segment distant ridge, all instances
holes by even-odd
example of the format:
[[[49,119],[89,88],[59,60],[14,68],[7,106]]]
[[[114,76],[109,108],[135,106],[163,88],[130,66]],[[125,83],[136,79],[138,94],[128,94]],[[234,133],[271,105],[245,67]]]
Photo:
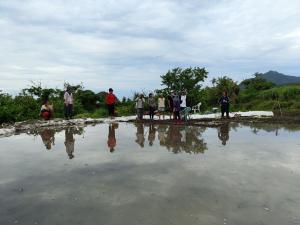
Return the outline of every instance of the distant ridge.
[[[293,84],[298,83],[300,84],[300,77],[287,75],[280,73],[276,71],[270,71],[263,74],[259,74],[259,75],[268,81],[275,83],[277,85]]]

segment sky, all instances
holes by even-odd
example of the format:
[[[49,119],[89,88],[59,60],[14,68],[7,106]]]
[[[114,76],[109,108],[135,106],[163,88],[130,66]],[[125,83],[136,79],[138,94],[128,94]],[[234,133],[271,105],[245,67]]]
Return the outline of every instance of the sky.
[[[210,72],[205,84],[209,84],[212,78],[226,75],[239,82],[257,72],[264,72],[275,70],[290,75],[300,75],[300,0],[184,0],[72,0],[0,0],[0,90],[13,94],[29,86],[32,82],[41,82],[44,87],[63,87],[64,82],[75,84],[82,82],[85,88],[98,92],[112,87],[119,96],[130,96],[134,91],[160,89],[161,81],[160,76],[175,67],[204,67]]]

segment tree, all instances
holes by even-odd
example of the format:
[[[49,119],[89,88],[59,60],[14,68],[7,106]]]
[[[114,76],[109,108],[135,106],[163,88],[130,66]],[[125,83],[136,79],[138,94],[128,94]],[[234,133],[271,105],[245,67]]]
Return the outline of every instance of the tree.
[[[275,84],[266,80],[265,78],[261,77],[261,74],[257,73],[254,74],[255,77],[253,78],[247,79],[241,82],[241,87],[246,89],[247,90],[253,90],[251,91],[260,90],[266,90],[272,88],[276,86]]]
[[[230,78],[226,76],[224,76],[216,79],[215,84],[217,98],[222,95],[223,92],[226,91],[227,91],[228,95],[233,103],[236,103],[238,95],[240,90],[238,84]]]
[[[172,91],[180,92],[183,91],[187,91],[190,102],[194,104],[199,100],[200,94],[201,85],[200,83],[204,81],[207,77],[208,73],[205,68],[201,68],[197,67],[193,68],[192,67],[184,69],[178,67],[168,71],[167,73],[161,76],[162,81],[162,85],[166,87],[161,91],[165,93],[169,93]]]

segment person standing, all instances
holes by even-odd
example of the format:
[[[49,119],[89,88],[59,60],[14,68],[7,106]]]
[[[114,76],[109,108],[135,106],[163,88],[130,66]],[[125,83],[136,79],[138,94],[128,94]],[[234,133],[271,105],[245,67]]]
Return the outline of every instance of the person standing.
[[[181,103],[180,106],[181,110],[184,110],[187,106],[187,98],[186,93],[187,92],[183,91],[180,98],[181,99]]]
[[[74,103],[73,95],[71,91],[71,88],[69,87],[67,87],[67,89],[64,95],[64,100],[65,114],[65,118],[67,119],[71,119],[73,116],[73,101]]]
[[[224,114],[226,113],[226,118],[229,118],[229,109],[230,99],[229,99],[227,91],[224,91],[222,96],[219,100],[219,103],[221,107],[221,117],[224,118]]]
[[[149,115],[151,120],[155,119],[154,118],[156,105],[155,98],[154,98],[152,93],[150,93],[149,96],[148,100],[149,110]]]
[[[159,119],[161,119],[161,113],[164,121],[165,104],[165,97],[164,99],[163,95],[160,95],[158,99],[158,105]]]
[[[174,106],[173,102],[174,92],[172,91],[170,95],[168,97],[168,104],[169,110],[171,114],[170,113],[170,118],[171,120],[173,115],[174,117]]]
[[[136,101],[137,113],[138,119],[142,120],[143,119],[144,107],[145,100],[143,94],[140,94],[139,97],[137,97],[135,101]]]
[[[174,116],[174,120],[180,120],[180,98],[177,94],[176,92],[173,98],[173,106]]]
[[[109,88],[109,92],[106,97],[106,102],[108,109],[108,113],[110,117],[114,117],[115,115],[115,107],[116,99],[117,99],[113,92],[113,89],[111,88]]]

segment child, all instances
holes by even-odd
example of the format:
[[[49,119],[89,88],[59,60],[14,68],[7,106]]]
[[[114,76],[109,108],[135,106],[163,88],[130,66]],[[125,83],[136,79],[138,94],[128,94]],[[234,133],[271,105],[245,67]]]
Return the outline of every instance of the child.
[[[161,94],[158,99],[158,105],[159,119],[161,119],[161,113],[163,117],[163,121],[164,119],[165,103],[165,99]]]
[[[150,93],[149,96],[148,100],[149,108],[149,115],[151,120],[155,119],[154,118],[156,104],[155,102],[155,98],[154,98],[152,93]]]
[[[45,120],[50,120],[52,118],[53,114],[53,107],[49,102],[48,100],[45,100],[44,103],[41,108],[40,112],[40,116]]]
[[[219,100],[219,103],[221,107],[221,117],[224,118],[224,114],[226,113],[226,117],[229,118],[229,104],[230,102],[227,91],[224,91],[222,96]]]
[[[143,94],[140,94],[138,98],[136,98],[135,102],[136,100],[136,104],[137,110],[138,119],[142,120],[143,118],[143,113],[145,100]]]
[[[113,89],[111,88],[109,88],[109,92],[106,97],[106,102],[108,109],[108,113],[110,117],[114,117],[115,113],[115,109],[116,97],[113,93]]]

